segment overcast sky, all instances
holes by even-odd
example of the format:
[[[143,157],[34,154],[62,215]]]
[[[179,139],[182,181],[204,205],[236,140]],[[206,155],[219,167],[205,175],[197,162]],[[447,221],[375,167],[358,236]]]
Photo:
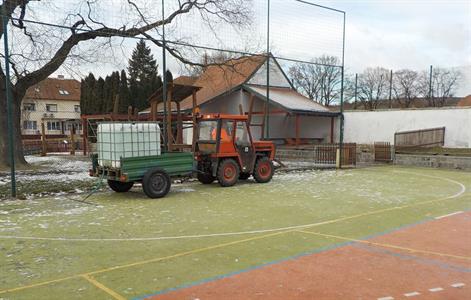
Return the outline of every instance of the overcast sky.
[[[419,69],[432,65],[448,67],[455,66],[471,65],[471,0],[465,0],[409,0],[403,1],[391,0],[357,1],[319,1],[318,3],[329,5],[347,11],[346,46],[346,63],[352,70],[358,70],[368,66],[382,65],[388,68],[397,69],[406,67]]]
[[[346,11],[346,37],[345,64],[348,72],[360,72],[367,67],[381,66],[395,70],[405,68],[425,70],[431,65],[438,67],[460,67],[466,76],[459,91],[459,95],[471,94],[471,0],[344,0],[318,0],[313,2]],[[308,7],[292,0],[272,0],[271,40],[272,50],[276,55],[305,60],[309,60],[322,53],[340,56],[341,50],[342,15],[320,9]],[[266,0],[254,0],[255,22],[248,32],[243,33],[245,39],[250,39],[264,42],[266,38]],[[196,43],[212,46],[218,41],[190,22],[182,22],[186,36],[193,36]],[[125,68],[128,57],[136,41],[131,40],[124,44],[123,58],[110,66],[98,68],[91,66],[89,71],[106,72],[117,67]],[[233,47],[235,39],[235,32],[223,27],[218,27],[222,42]],[[161,50],[154,48],[156,59],[160,62]]]

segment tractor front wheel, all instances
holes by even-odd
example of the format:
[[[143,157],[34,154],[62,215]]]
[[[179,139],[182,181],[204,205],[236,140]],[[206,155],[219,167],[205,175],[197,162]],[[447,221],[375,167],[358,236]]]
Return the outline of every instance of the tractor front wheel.
[[[107,182],[109,187],[114,191],[120,193],[128,192],[133,186],[134,184],[134,182],[123,182],[111,180],[108,180]]]
[[[229,187],[234,185],[237,181],[239,177],[240,172],[239,167],[237,163],[234,159],[223,159],[219,164],[217,172],[217,177],[219,184],[223,187]]]
[[[274,169],[272,161],[267,157],[262,157],[257,160],[255,167],[253,175],[255,180],[259,183],[265,183],[269,182],[272,178],[274,173]]]

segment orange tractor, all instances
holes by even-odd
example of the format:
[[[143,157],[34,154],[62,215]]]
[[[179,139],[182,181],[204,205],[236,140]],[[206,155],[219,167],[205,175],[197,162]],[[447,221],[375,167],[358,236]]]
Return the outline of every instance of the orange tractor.
[[[253,141],[247,116],[241,115],[208,114],[200,117],[198,121],[198,129],[195,146],[195,159],[197,160],[198,172],[197,177],[200,182],[204,184],[211,184],[216,178],[221,186],[226,187],[234,185],[239,179],[245,180],[252,176],[258,183],[265,183],[270,181],[274,172],[273,160],[275,155],[275,146],[273,142],[269,141]]]

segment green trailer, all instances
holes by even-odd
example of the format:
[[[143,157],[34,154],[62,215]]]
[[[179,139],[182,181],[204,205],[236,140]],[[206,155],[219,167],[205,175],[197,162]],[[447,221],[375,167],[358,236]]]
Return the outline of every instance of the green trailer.
[[[113,191],[121,193],[129,191],[133,187],[134,183],[142,183],[143,190],[146,195],[151,198],[160,198],[165,196],[170,190],[172,179],[192,176],[195,169],[195,163],[192,152],[170,152],[159,155],[150,156],[122,157],[119,158],[119,163],[114,166],[108,166],[100,165],[98,154],[92,155],[92,169],[89,171],[91,176],[102,178],[107,180],[109,186]]]

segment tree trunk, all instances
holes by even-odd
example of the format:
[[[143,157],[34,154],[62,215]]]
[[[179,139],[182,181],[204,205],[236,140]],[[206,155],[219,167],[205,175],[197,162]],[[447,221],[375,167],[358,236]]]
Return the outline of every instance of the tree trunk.
[[[20,121],[21,111],[21,100],[25,94],[23,93],[19,94],[12,91],[12,115],[13,119],[14,155],[15,162],[18,167],[24,167],[28,164],[25,159],[22,144]],[[5,168],[10,166],[8,131],[7,115],[6,94],[3,87],[0,91],[1,106],[0,104],[0,168]],[[4,87],[4,83],[1,85]]]

